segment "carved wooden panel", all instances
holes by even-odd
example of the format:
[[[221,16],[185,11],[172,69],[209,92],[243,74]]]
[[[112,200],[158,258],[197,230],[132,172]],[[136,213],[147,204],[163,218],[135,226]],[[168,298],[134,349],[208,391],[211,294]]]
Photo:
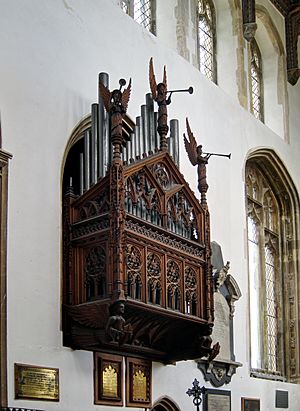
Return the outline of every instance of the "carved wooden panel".
[[[164,284],[162,276],[163,272],[163,256],[156,252],[152,252],[152,251],[148,249],[147,258],[147,302],[159,305],[162,305],[164,301],[164,291],[163,284]]]
[[[133,298],[137,300],[142,300],[142,296],[144,295],[145,284],[143,268],[144,264],[144,252],[138,246],[131,244],[127,244],[126,249],[126,268],[127,288],[127,292],[128,296]]]

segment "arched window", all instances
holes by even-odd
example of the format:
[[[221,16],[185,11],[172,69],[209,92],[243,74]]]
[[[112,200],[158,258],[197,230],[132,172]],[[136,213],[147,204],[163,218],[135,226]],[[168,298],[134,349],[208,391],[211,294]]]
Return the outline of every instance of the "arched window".
[[[198,50],[199,68],[202,74],[203,74],[212,81],[216,83],[216,34],[215,11],[214,6],[212,2],[208,0],[198,0],[198,8],[197,12],[198,20]]]
[[[154,33],[154,23],[153,19],[154,11],[154,0],[121,0],[121,7],[124,12],[132,17],[135,21],[141,25],[150,32]]]
[[[299,207],[297,194],[287,173],[273,152],[261,151],[247,161],[246,170],[246,183],[248,240],[250,327],[251,371],[256,376],[271,376],[280,379],[286,378],[293,380],[297,373],[298,353],[294,343],[295,334],[299,330],[294,318],[296,314],[295,307],[299,298],[296,292],[298,251],[296,247],[297,241],[297,223],[295,216]]]
[[[250,109],[255,117],[263,122],[264,121],[263,108],[263,88],[262,65],[262,60],[260,51],[255,39],[252,39],[250,43]]]

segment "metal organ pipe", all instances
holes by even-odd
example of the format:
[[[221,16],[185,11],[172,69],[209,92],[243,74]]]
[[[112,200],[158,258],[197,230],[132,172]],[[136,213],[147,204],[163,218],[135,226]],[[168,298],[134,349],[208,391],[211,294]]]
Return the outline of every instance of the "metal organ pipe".
[[[135,137],[134,133],[131,133],[130,138],[129,144],[130,148],[130,155],[128,161],[130,162],[134,162],[136,156],[135,151],[135,146],[136,140],[135,142]]]
[[[177,119],[173,119],[171,120],[170,121],[170,140],[172,140],[172,144],[170,141],[170,154],[173,158],[174,161],[179,168],[179,122]]]
[[[91,105],[91,185],[95,184],[98,178],[98,140],[98,105],[99,104],[95,103]]]
[[[82,195],[84,191],[84,154],[82,153],[80,153],[80,195]]]
[[[154,136],[155,144],[154,142],[155,146],[155,151],[157,151],[159,149],[160,145],[160,138],[159,134],[157,130],[158,118],[158,113],[156,112],[154,112],[154,119],[155,129]]]
[[[145,153],[147,157],[149,150],[149,135],[148,133],[149,129],[148,125],[149,125],[148,117],[148,113],[147,106],[142,104],[141,109],[142,128],[143,132],[143,154]]]
[[[153,154],[155,151],[155,133],[154,112],[154,104],[151,93],[147,93],[146,96],[146,103],[148,115],[148,127],[149,145],[149,149]]]
[[[99,163],[98,172],[98,177],[104,177],[110,160],[110,154],[109,133],[109,116],[104,107],[100,93],[98,93],[99,110],[98,113],[98,165]],[[99,79],[107,88],[109,85],[109,77],[107,73],[103,72],[99,74]]]
[[[88,190],[90,187],[90,134],[88,130],[84,132],[84,190]]]
[[[134,136],[135,138],[135,148],[136,152],[135,155],[136,157],[141,158],[141,146],[140,135],[138,123],[138,118],[136,118],[136,123]]]

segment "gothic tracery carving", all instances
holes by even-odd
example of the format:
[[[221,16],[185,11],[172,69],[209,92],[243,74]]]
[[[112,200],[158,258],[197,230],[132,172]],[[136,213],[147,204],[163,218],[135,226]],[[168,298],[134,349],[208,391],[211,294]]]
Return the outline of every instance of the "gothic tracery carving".
[[[179,310],[180,308],[180,269],[178,264],[173,260],[169,260],[167,264],[167,306],[172,309]]]
[[[97,297],[103,297],[105,294],[106,263],[106,255],[105,250],[101,247],[93,247],[85,257],[85,283],[87,295],[87,300],[93,299]]]
[[[142,275],[141,271],[142,265],[142,256],[140,250],[136,246],[128,244],[126,248],[126,263],[127,271],[128,291],[128,295],[137,299],[141,299],[142,283]]]

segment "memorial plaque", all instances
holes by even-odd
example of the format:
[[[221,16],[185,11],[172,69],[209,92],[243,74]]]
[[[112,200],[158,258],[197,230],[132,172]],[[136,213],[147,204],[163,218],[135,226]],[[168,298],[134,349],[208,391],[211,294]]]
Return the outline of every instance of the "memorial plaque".
[[[276,390],[276,394],[275,407],[278,408],[289,408],[288,393],[288,391]]]
[[[15,399],[33,399],[53,401],[59,401],[59,370],[56,368],[49,368],[30,365],[22,364],[15,364]]]
[[[230,326],[229,322],[230,316],[230,311],[228,303],[223,295],[218,292],[214,292],[215,316],[215,321],[212,335],[213,343],[220,342],[220,352],[217,359],[231,360],[230,333]]]
[[[260,411],[260,401],[259,399],[249,398],[242,398],[241,401],[241,407],[242,411]]]
[[[122,388],[123,382],[123,358],[119,356],[100,353],[94,353],[94,389],[95,399],[94,397],[95,404],[108,405],[117,405],[119,406],[123,405],[123,392]]]
[[[230,411],[231,409],[231,392],[229,391],[219,390],[207,389],[204,396],[203,405],[203,411]]]
[[[132,358],[126,358],[126,405],[132,407],[142,407],[151,408],[151,395],[152,387],[151,376],[152,372],[151,368],[151,362],[144,360]]]

